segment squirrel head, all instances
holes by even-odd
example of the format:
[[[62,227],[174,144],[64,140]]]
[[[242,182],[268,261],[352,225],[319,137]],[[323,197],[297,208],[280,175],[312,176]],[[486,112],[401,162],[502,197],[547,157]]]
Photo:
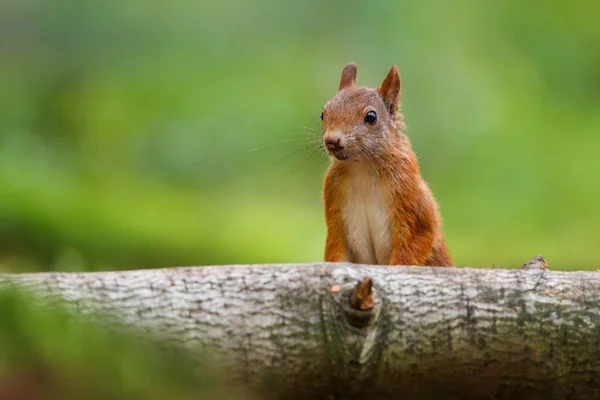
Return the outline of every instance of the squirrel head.
[[[377,156],[389,146],[394,136],[398,135],[398,128],[403,128],[401,117],[398,113],[401,82],[397,66],[393,66],[381,84],[377,89],[356,86],[356,78],[357,68],[353,62],[344,67],[341,78],[338,93],[324,105],[322,116],[323,126],[323,141],[328,152],[334,157],[342,161],[351,158],[369,157]]]

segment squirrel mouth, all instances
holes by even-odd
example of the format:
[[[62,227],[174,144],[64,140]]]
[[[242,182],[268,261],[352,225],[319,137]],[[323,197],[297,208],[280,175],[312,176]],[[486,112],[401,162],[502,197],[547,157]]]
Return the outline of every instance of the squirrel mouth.
[[[350,158],[351,155],[347,152],[343,151],[337,151],[333,152],[330,152],[337,160],[344,161]]]

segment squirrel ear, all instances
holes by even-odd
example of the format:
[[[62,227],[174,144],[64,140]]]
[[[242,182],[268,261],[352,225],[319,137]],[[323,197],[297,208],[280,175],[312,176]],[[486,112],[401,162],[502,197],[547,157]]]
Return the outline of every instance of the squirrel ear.
[[[393,116],[398,110],[399,104],[399,100],[401,84],[400,76],[396,64],[390,70],[382,83],[377,90],[381,96],[388,109]]]
[[[357,68],[355,63],[349,63],[344,67],[341,78],[339,86],[340,91],[344,89],[356,86],[356,80]]]

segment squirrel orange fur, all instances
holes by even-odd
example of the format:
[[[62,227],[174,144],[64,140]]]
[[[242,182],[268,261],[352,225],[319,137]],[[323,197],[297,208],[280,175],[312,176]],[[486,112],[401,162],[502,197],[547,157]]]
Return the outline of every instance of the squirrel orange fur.
[[[397,67],[393,66],[378,89],[356,86],[356,64],[350,63],[343,69],[338,93],[325,104],[322,115],[323,125],[323,142],[332,160],[325,177],[323,197],[327,227],[325,261],[345,261],[365,264],[447,266],[453,265],[441,228],[441,220],[436,202],[429,188],[421,176],[416,156],[407,137],[400,131],[405,128],[402,115],[398,112],[401,82]]]

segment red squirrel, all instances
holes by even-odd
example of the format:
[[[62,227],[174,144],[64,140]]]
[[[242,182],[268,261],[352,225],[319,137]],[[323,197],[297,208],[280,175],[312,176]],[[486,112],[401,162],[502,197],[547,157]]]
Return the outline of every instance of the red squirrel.
[[[405,127],[399,108],[401,82],[397,67],[393,66],[381,84],[377,89],[356,86],[356,64],[350,63],[343,69],[338,93],[324,105],[322,115],[323,143],[331,157],[331,163],[325,176],[323,197],[327,228],[325,260],[333,262],[345,261],[364,264],[399,265],[454,266],[447,248],[441,228],[441,220],[436,202],[429,188],[421,176],[416,156],[408,139],[402,132]]]

